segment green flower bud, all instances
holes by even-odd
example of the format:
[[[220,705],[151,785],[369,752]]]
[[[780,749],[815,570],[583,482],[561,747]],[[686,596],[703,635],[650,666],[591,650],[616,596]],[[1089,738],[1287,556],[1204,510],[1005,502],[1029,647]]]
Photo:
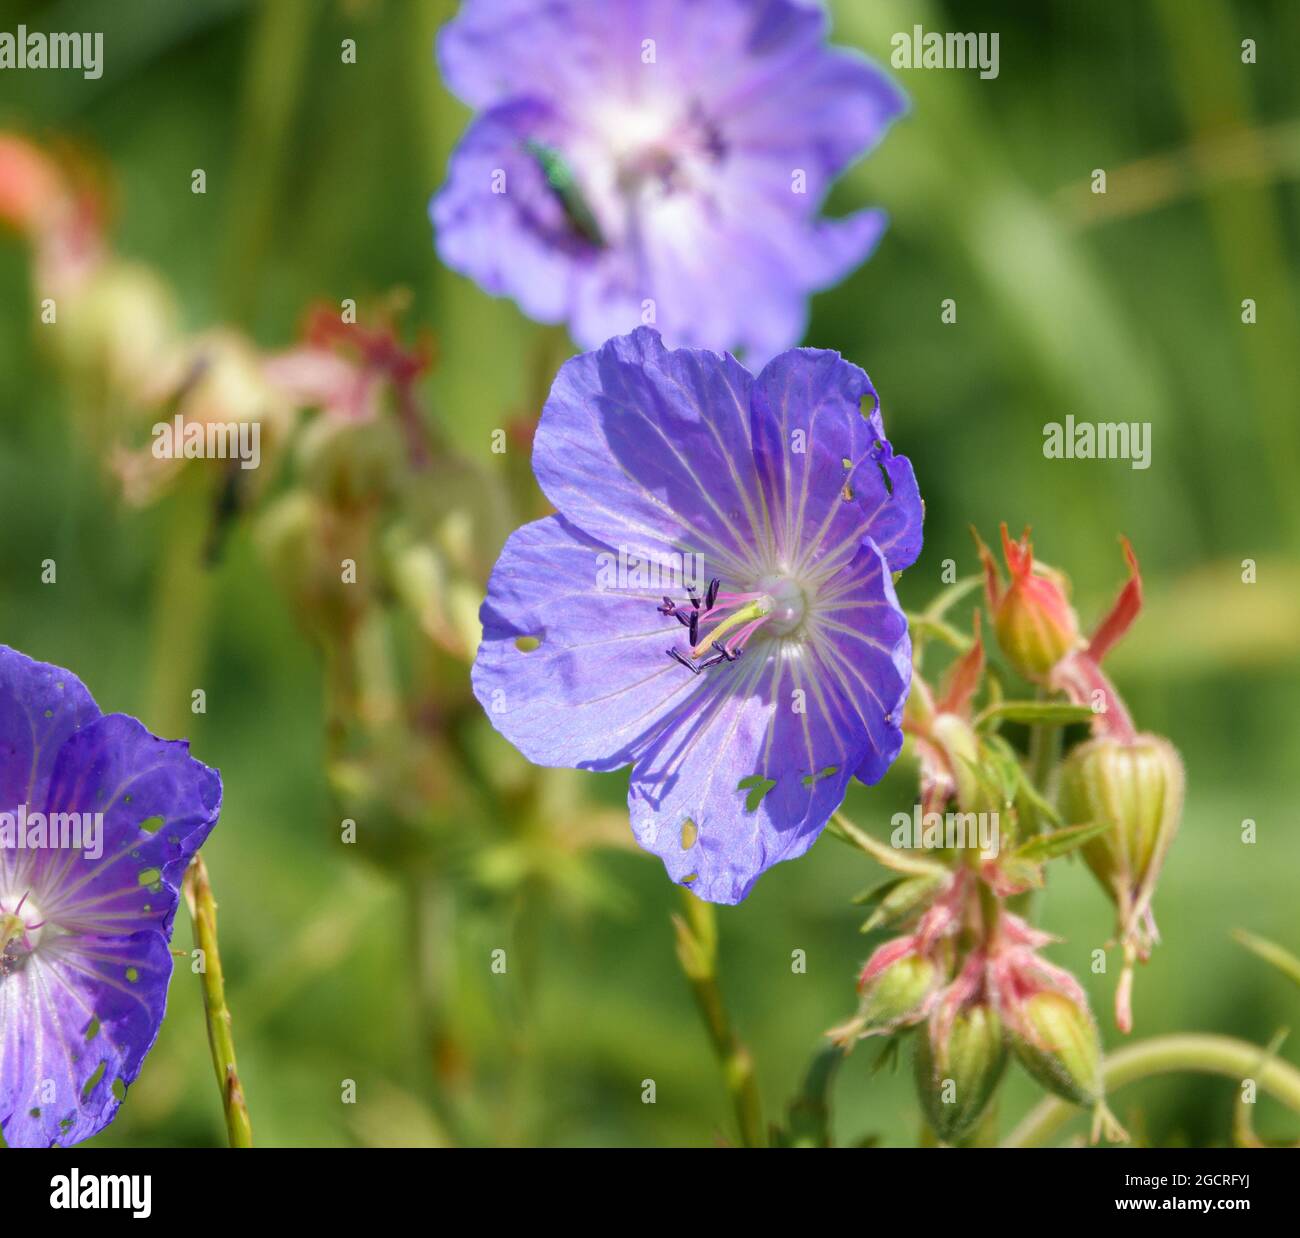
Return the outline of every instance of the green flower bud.
[[[858,1016],[867,1031],[887,1030],[907,1020],[918,1012],[936,984],[938,969],[929,958],[910,954],[895,962],[866,984],[863,990]]]
[[[1069,823],[1107,823],[1112,827],[1082,848],[1087,865],[1120,908],[1122,930],[1127,936],[1136,930],[1135,919],[1147,910],[1165,856],[1180,823],[1185,781],[1182,761],[1173,746],[1163,738],[1143,733],[1127,743],[1109,737],[1092,740],[1076,748],[1062,765],[1059,797],[1060,809]]]
[[[929,999],[941,977],[937,965],[927,957],[910,952],[909,939],[900,938],[881,947],[867,964],[859,981],[859,1010],[853,1019],[830,1030],[827,1034],[834,1042],[847,1048],[859,1039],[874,1034],[884,1034],[917,1021],[925,1015]],[[889,962],[890,957],[901,949],[909,951]]]
[[[1011,1039],[1017,1058],[1032,1077],[1050,1091],[1073,1103],[1087,1107],[1100,1105],[1104,1096],[1099,1032],[1089,1011],[1058,991],[1042,989],[1018,1004],[1018,1018]]]
[[[974,1127],[985,1110],[1005,1070],[1007,1054],[1001,1023],[995,1010],[983,1003],[958,1011],[944,1042],[936,1049],[929,1031],[918,1033],[914,1062],[915,1079],[919,1097],[928,1122],[944,1143],[956,1143]]]

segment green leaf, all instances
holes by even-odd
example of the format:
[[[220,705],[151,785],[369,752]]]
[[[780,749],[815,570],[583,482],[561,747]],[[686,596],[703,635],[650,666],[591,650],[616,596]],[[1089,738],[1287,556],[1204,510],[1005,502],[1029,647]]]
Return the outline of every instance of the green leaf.
[[[872,907],[871,914],[859,930],[865,934],[881,927],[890,927],[905,920],[924,905],[945,883],[947,877],[937,874],[902,877],[888,882],[867,893],[864,903]]]
[[[990,705],[975,719],[975,726],[980,729],[993,721],[1011,721],[1029,724],[1051,724],[1062,725],[1090,721],[1095,717],[1091,708],[1062,702],[1045,702],[1022,700],[1009,700]]]
[[[1038,820],[1047,820],[1055,827],[1062,827],[1062,821],[1059,814],[1051,804],[1036,788],[1026,772],[1022,770],[1016,799],[1022,799],[1032,810],[1032,816]]]
[[[851,899],[851,903],[858,906],[873,908],[881,903],[888,894],[903,882],[905,878],[900,876],[868,888],[860,892]]]
[[[1112,828],[1112,822],[1088,823],[1064,827],[1036,837],[1024,844],[1013,853],[1016,857],[1038,863],[1053,859],[1071,852]]]

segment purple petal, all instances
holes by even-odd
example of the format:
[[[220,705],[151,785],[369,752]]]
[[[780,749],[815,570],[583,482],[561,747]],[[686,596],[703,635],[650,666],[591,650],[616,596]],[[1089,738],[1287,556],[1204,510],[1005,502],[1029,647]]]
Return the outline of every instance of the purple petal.
[[[220,811],[221,782],[217,772],[190,758],[188,742],[159,740],[134,718],[116,713],[101,718],[70,739],[61,752],[51,778],[46,812],[103,813],[102,857],[68,863],[64,853],[49,850],[25,853],[36,857],[32,869],[16,869],[10,884],[29,880],[34,889],[43,884],[40,906],[45,915],[69,931],[105,935],[154,927],[169,935],[184,870],[215,824]]]
[[[82,682],[68,671],[49,664],[37,662],[6,646],[0,646],[0,811],[23,804],[39,807],[43,803],[51,771],[63,743],[81,728],[101,715],[97,706]]]
[[[559,517],[550,517],[520,528],[509,538],[492,574],[482,612],[483,638],[472,673],[473,690],[495,727],[534,763],[610,770],[629,763],[647,732],[656,732],[671,711],[706,685],[669,659],[664,650],[681,640],[681,626],[656,610],[663,590],[622,592],[600,587],[598,579],[612,552]],[[537,639],[538,647],[520,649],[520,637]]]
[[[775,524],[778,550],[791,562],[807,561],[823,574],[850,563],[868,537],[884,552],[891,571],[903,570],[915,560],[921,545],[923,511],[912,468],[905,457],[895,456],[884,432],[875,390],[866,374],[832,351],[803,349],[786,352],[769,363],[755,381],[752,423],[758,469],[770,510],[782,514]]]
[[[99,1132],[113,1119],[120,1102],[116,1094],[135,1080],[161,1026],[173,961],[164,935],[149,930],[126,937],[99,938],[88,936],[47,937],[23,965],[0,982],[0,1128],[9,1147],[68,1147]]]
[[[447,182],[429,206],[439,255],[449,267],[475,280],[487,293],[513,297],[527,315],[541,322],[562,322],[574,301],[576,284],[597,256],[593,246],[573,231],[538,162],[523,145],[529,139],[553,145],[563,140],[564,126],[547,104],[527,99],[509,101],[482,114],[470,126],[451,158]]]
[[[804,854],[842,799],[849,780],[864,758],[867,739],[835,684],[808,661],[766,645],[753,646],[739,662],[709,671],[714,690],[691,711],[684,711],[636,762],[628,795],[633,830],[640,845],[661,857],[670,876],[709,902],[734,903],[744,899],[760,874],[775,863]]]
[[[221,784],[217,773],[189,757],[187,743],[158,740],[132,717],[107,714],[68,732],[49,765],[40,799],[19,801],[27,815],[42,812],[54,829],[53,814],[80,813],[83,832],[77,847],[0,848],[0,903],[9,914],[24,906],[32,928],[31,949],[12,949],[0,971],[0,1123],[12,1146],[69,1145],[96,1133],[112,1119],[119,1102],[112,1089],[132,1083],[157,1035],[164,1010],[171,963],[168,942],[184,869],[214,825],[220,810]],[[86,817],[101,814],[102,832],[88,831]],[[46,685],[53,700],[69,689],[56,687],[57,676]]]
[[[595,4],[585,0],[466,0],[456,18],[439,32],[436,50],[441,75],[451,90],[477,110],[520,94],[560,101],[612,89],[620,77],[630,75],[640,63],[640,38],[627,33],[617,39],[633,9],[622,0]]]
[[[612,339],[598,351],[573,358],[559,372],[542,415],[534,445],[533,469],[548,498],[567,520],[610,548],[630,544],[639,552],[696,552],[704,555],[706,575],[734,576],[751,557],[751,547],[768,536],[754,489],[749,423],[750,375],[734,358],[687,350],[667,352],[656,332],[643,328],[626,337]]]
[[[898,604],[892,578],[881,551],[868,540],[848,566],[840,570],[819,595],[811,648],[823,676],[833,682],[852,707],[859,725],[870,740],[855,774],[863,783],[875,784],[898,755],[902,744],[901,722],[911,680],[911,648],[906,617]]]
[[[881,141],[890,124],[907,110],[906,97],[880,68],[858,52],[826,46],[821,40],[826,31],[819,29],[814,36],[778,43],[770,55],[751,61],[751,71],[722,96],[713,98],[708,105],[727,119],[727,137],[752,154],[763,154],[787,169],[801,166],[809,173],[809,191],[819,203],[838,173]],[[808,25],[824,26],[824,17],[817,15],[801,19]]]
[[[673,345],[737,349],[755,367],[802,337],[810,294],[839,280],[869,256],[886,225],[882,212],[864,212],[840,221],[818,218],[830,185],[852,160],[874,145],[905,106],[904,97],[880,69],[855,52],[826,46],[827,21],[819,6],[797,0],[546,0],[469,0],[438,38],[445,80],[482,114],[453,157],[447,186],[432,206],[443,260],[545,323],[566,320],[578,344],[589,349],[645,323],[656,326]],[[556,225],[557,195],[539,176],[522,144],[528,138],[544,141],[562,154],[600,227],[604,244],[578,252],[582,238]],[[488,199],[489,176],[503,170],[512,189]]]

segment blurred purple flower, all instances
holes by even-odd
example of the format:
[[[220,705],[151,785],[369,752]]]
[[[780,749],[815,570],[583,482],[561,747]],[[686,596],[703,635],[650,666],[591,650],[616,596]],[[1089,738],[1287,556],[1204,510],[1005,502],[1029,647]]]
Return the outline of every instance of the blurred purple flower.
[[[579,345],[590,348],[639,325],[655,325],[671,344],[742,350],[752,367],[799,341],[805,329],[810,293],[838,282],[868,257],[886,226],[883,212],[869,209],[838,220],[819,216],[821,202],[839,173],[878,142],[906,99],[881,71],[857,52],[826,46],[827,18],[817,5],[797,0],[468,0],[439,38],[438,55],[447,85],[478,113],[451,159],[447,183],[430,204],[441,258],[494,295],[509,295],[536,321],[566,322]]]
[[[671,877],[709,901],[737,903],[767,867],[805,852],[842,799],[851,777],[876,782],[901,749],[901,713],[910,682],[910,641],[889,574],[913,563],[921,546],[922,507],[910,462],[890,449],[868,375],[832,352],[800,348],[777,356],[756,378],[731,357],[697,350],[667,351],[656,333],[644,328],[566,363],[555,381],[535,438],[533,470],[557,513],[511,535],[490,578],[472,684],[492,723],[535,764],[605,770],[633,764],[629,800],[634,835],[663,859]]]
[[[0,646],[0,1128],[9,1146],[69,1146],[95,1134],[110,1122],[160,1030],[172,968],[169,940],[183,872],[217,820],[222,795],[219,774],[189,757],[187,742],[158,740],[129,715],[102,715],[84,685],[69,672]]]

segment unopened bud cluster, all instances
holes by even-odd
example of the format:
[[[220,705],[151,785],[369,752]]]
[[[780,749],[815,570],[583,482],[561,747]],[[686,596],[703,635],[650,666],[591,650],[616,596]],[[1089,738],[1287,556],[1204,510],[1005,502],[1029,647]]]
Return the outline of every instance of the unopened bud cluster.
[[[1157,940],[1152,904],[1162,864],[1179,826],[1184,793],[1184,765],[1169,740],[1139,731],[1101,665],[1106,652],[1124,635],[1142,607],[1137,560],[1125,542],[1130,579],[1091,638],[1082,636],[1065,575],[1036,562],[1028,534],[1012,541],[1004,524],[1001,536],[1005,576],[989,550],[979,541],[989,616],[1001,658],[1034,689],[1018,702],[1002,684],[990,691],[978,609],[966,639],[932,607],[915,639],[917,672],[904,724],[920,769],[919,802],[925,811],[999,812],[1003,844],[995,857],[961,845],[922,861],[870,852],[900,874],[871,898],[873,909],[863,931],[890,929],[898,934],[877,947],[860,974],[857,1014],[829,1034],[846,1048],[865,1037],[913,1033],[915,1085],[927,1122],[939,1141],[951,1144],[986,1139],[998,1086],[1012,1058],[1043,1088],[1093,1113],[1092,1137],[1125,1138],[1106,1106],[1101,1036],[1082,985],[1043,952],[1055,940],[1028,921],[1026,899],[1044,883],[1049,861],[1077,850],[1115,906],[1122,961],[1116,995],[1116,1023],[1130,1031],[1132,969]],[[919,674],[927,640],[937,631],[958,650],[942,680],[933,686]],[[1041,752],[1073,721],[1088,721],[1092,736],[1044,764]],[[1035,760],[999,731],[1003,719],[1030,727]]]

